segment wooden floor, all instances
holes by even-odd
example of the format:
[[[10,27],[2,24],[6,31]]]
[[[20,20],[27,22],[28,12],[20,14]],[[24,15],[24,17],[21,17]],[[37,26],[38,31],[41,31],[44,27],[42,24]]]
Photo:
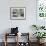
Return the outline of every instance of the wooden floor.
[[[9,42],[7,46],[15,46],[15,41],[14,43],[10,42],[10,44]],[[37,43],[32,42],[31,44],[30,42],[30,46],[37,46]],[[0,41],[0,46],[4,46],[4,45],[3,41],[2,44]],[[46,44],[45,42],[44,45],[41,46],[46,46]],[[25,45],[24,44],[24,46],[25,46]]]

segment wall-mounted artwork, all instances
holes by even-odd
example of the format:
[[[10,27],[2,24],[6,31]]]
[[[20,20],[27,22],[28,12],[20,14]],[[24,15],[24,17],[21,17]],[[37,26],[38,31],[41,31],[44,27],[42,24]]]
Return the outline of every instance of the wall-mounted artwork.
[[[37,25],[44,25],[42,26],[46,25],[46,0],[37,0],[37,13],[36,18],[37,16],[36,21]]]
[[[41,18],[46,18],[46,0],[38,0],[37,3],[37,15]]]
[[[26,15],[25,11],[26,13],[25,7],[11,7],[10,10],[10,19],[14,20],[18,20],[21,19],[19,20],[26,19]]]

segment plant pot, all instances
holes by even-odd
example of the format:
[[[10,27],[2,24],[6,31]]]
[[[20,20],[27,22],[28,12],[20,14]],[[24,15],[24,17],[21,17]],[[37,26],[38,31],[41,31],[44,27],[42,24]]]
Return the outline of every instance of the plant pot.
[[[41,44],[42,43],[43,43],[45,39],[38,39],[37,42]]]
[[[37,39],[37,43],[40,43],[40,39]]]
[[[44,43],[44,40],[46,39],[40,39],[40,43]]]

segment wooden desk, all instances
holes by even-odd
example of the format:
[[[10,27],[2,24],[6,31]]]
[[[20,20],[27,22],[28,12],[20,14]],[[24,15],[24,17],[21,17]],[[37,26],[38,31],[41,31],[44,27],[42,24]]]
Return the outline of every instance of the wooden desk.
[[[18,32],[17,34],[13,34],[7,33],[5,35],[5,46],[7,46],[8,43],[7,40],[8,37],[6,36],[17,36],[17,43],[16,41],[17,44],[14,46],[18,46]]]

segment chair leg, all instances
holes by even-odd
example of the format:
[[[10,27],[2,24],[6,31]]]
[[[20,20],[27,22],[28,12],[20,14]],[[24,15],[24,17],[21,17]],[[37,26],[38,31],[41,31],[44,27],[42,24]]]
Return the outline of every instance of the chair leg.
[[[5,41],[5,46],[7,46],[7,34],[5,34],[5,40],[4,43]]]
[[[5,43],[5,46],[7,46],[7,42],[5,41],[4,45]]]

